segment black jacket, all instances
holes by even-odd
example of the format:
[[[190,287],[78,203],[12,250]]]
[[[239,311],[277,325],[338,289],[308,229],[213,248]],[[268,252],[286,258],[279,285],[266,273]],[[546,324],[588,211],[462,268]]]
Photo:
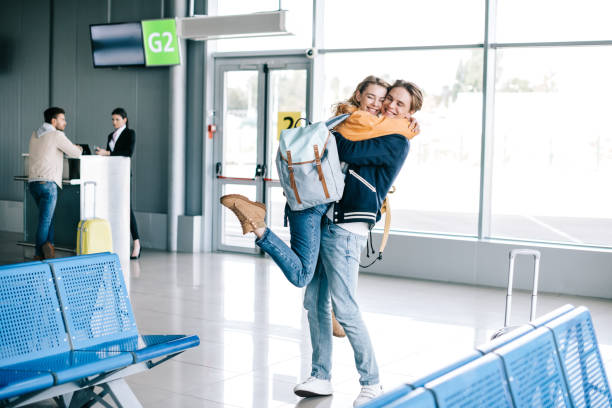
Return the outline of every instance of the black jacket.
[[[403,165],[409,151],[409,141],[405,136],[396,134],[389,135],[356,142],[350,141],[335,131],[336,139],[340,161],[348,163],[348,171],[346,175],[343,197],[334,205],[334,223],[368,222],[370,230],[381,217],[380,210],[382,203]]]
[[[123,156],[132,157],[134,151],[135,143],[135,131],[126,127],[121,133],[118,138],[116,142],[113,150],[110,155],[113,156]],[[112,139],[113,132],[108,135],[107,142],[106,150],[110,151],[109,143]]]

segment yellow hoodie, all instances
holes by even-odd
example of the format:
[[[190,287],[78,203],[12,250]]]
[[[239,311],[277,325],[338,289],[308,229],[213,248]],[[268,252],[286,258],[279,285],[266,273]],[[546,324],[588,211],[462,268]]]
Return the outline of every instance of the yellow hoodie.
[[[371,114],[365,111],[355,111],[343,122],[335,128],[345,138],[352,141],[360,141],[382,136],[393,134],[399,134],[404,136],[408,139],[412,139],[417,133],[409,129],[410,123],[410,119],[400,118],[389,118],[384,116],[378,117]]]

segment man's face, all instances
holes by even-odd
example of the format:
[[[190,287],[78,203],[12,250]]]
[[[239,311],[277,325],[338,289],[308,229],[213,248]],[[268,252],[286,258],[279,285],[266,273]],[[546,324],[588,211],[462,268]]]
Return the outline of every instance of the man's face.
[[[389,91],[383,104],[382,111],[384,116],[392,118],[410,118],[413,112],[410,111],[411,103],[411,96],[405,88],[401,87],[396,87],[389,90]]]
[[[66,126],[66,122],[65,115],[61,113],[51,120],[51,125],[55,127],[55,129],[62,131],[64,130]]]

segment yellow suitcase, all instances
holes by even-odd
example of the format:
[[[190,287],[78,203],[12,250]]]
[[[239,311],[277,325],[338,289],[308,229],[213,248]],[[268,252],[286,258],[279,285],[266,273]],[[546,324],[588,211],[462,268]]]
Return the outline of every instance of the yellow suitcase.
[[[113,252],[112,233],[110,223],[106,219],[95,218],[95,187],[96,183],[92,181],[84,182],[83,194],[85,194],[85,186],[88,184],[94,184],[94,217],[80,220],[78,225],[76,251],[77,255],[90,254],[104,252]]]

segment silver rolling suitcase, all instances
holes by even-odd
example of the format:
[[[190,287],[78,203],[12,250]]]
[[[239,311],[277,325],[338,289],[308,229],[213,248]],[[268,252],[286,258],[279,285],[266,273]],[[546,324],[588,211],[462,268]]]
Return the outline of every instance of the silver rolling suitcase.
[[[529,321],[534,320],[536,316],[537,294],[538,288],[540,259],[541,255],[539,251],[531,249],[514,249],[510,251],[509,259],[508,282],[505,311],[504,327],[500,329],[493,335],[491,339],[494,339],[516,328],[518,326],[510,326],[512,299],[513,281],[515,261],[516,257],[520,255],[534,256],[534,267],[533,286],[531,300]]]

